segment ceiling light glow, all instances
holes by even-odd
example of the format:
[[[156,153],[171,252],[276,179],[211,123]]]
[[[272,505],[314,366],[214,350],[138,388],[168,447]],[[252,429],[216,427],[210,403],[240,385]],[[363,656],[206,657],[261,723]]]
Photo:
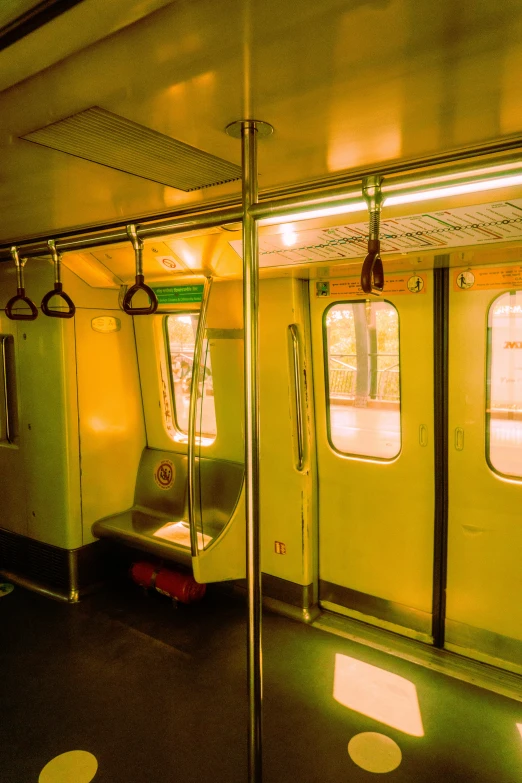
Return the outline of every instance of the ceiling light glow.
[[[430,189],[422,191],[397,195],[392,195],[385,198],[385,205],[390,206],[414,203],[427,200],[449,197],[513,186],[522,185],[522,175],[516,175],[516,176],[502,177],[489,180],[485,180],[439,188]]]
[[[297,243],[297,234],[290,228],[288,228],[283,231],[282,236],[282,242],[286,247],[290,247]]]

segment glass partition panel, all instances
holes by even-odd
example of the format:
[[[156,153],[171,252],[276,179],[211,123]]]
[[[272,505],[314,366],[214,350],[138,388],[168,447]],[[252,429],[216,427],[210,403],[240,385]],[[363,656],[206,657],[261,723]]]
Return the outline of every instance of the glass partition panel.
[[[199,313],[177,313],[166,317],[168,347],[169,351],[173,399],[174,420],[178,431],[184,435],[188,435],[188,422],[195,342]],[[210,351],[204,350],[202,354],[202,366],[200,370],[198,388],[198,414],[196,420],[196,435],[214,439],[217,433],[213,388],[213,382]]]

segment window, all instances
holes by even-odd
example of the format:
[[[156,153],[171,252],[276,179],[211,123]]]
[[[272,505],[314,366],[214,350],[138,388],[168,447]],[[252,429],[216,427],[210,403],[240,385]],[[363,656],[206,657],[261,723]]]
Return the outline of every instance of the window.
[[[167,342],[170,362],[173,396],[174,418],[178,432],[188,435],[188,422],[191,384],[196,333],[199,317],[198,313],[180,313],[167,316],[166,321]],[[198,393],[198,407],[196,419],[196,434],[204,436],[214,438],[217,432],[214,402],[213,381],[208,341],[205,341],[202,354]]]
[[[522,478],[522,291],[514,291],[503,294],[493,301],[488,314],[487,402],[486,409],[486,454],[490,468],[503,475]]]
[[[326,354],[326,373],[329,441],[335,449],[346,454],[393,460],[399,453],[401,448],[400,409],[399,323],[397,309],[388,302],[355,301],[335,304],[326,310],[324,319]]]

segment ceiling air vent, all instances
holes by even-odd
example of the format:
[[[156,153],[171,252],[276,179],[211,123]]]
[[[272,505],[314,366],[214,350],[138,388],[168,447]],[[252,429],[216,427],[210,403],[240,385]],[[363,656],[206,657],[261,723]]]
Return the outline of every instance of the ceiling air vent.
[[[100,108],[92,107],[88,109],[23,136],[26,140],[162,184],[185,191],[190,191],[241,179],[241,167]]]

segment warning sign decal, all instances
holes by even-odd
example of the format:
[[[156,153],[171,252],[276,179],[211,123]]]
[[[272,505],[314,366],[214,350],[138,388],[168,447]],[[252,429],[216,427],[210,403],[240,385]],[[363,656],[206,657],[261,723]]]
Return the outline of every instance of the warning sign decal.
[[[383,296],[407,294],[408,295],[425,294],[427,290],[427,276],[424,274],[403,273],[405,274],[391,274],[386,276]],[[319,281],[315,283],[316,289],[316,297],[352,296],[358,298],[365,298],[368,296],[362,290],[360,286],[360,278],[352,278],[348,279],[344,279],[324,281]]]
[[[170,460],[166,459],[160,462],[156,467],[154,473],[154,479],[159,488],[163,490],[168,490],[173,487],[175,478],[175,470],[174,465]]]
[[[502,267],[480,267],[454,270],[453,275],[453,291],[470,291],[494,289],[513,289],[522,288],[522,265],[513,265]]]

